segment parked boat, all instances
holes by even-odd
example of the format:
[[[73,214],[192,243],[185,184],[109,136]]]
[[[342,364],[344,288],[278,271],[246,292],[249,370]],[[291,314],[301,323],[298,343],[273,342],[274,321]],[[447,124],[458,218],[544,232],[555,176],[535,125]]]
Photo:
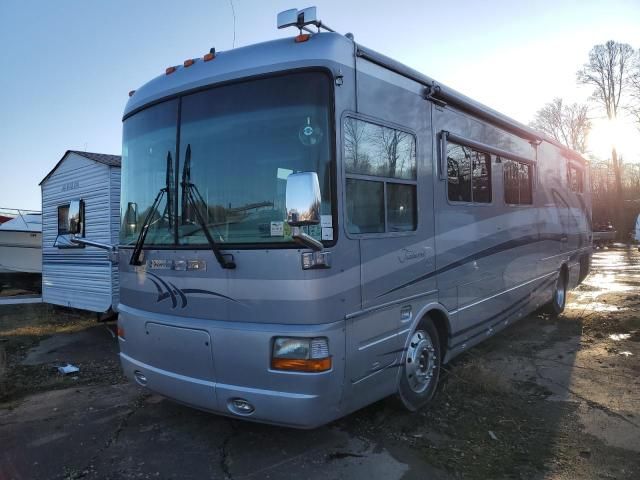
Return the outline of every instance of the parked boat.
[[[42,226],[41,213],[36,211],[1,209],[0,214],[13,217],[11,219],[0,224],[0,272],[5,273],[9,272],[42,273]]]

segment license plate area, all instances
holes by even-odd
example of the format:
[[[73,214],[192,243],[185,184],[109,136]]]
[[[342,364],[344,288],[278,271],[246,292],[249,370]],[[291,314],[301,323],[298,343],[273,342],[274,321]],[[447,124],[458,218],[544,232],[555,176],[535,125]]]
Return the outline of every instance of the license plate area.
[[[184,376],[210,381],[214,381],[213,359],[211,338],[208,332],[201,330],[178,327],[149,322],[145,326],[146,341],[146,363],[157,368]]]

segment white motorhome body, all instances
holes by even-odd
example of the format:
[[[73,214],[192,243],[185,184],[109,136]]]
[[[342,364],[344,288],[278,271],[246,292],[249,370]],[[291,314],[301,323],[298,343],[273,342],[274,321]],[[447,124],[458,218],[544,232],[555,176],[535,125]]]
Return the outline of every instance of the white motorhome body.
[[[575,287],[588,272],[591,253],[589,170],[581,157],[538,133],[338,33],[318,33],[262,43],[185,62],[134,91],[124,113],[122,216],[119,256],[121,289],[119,309],[121,361],[126,375],[147,388],[197,408],[257,421],[307,428],[325,423],[397,392],[409,408],[417,408],[433,395],[441,364],[545,303],[559,312],[564,306],[567,288]]]
[[[71,236],[67,217],[70,203],[81,202],[84,212],[83,231],[80,236],[108,243],[117,243],[119,228],[120,177],[120,156],[70,150],[66,152],[55,166],[40,183],[42,189],[43,271],[43,302],[101,313],[106,312],[118,303],[118,272],[105,251],[94,247],[75,244],[70,241]]]

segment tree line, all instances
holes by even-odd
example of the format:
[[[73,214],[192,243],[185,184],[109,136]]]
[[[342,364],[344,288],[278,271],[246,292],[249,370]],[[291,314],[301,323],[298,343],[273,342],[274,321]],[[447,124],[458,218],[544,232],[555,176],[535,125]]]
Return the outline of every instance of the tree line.
[[[556,98],[537,111],[531,126],[545,133],[566,146],[584,155],[588,154],[588,137],[592,127],[590,112],[606,117],[610,122],[625,116],[632,119],[640,132],[640,50],[635,50],[631,45],[611,40],[603,44],[596,45],[590,50],[587,62],[576,73],[576,82],[593,88],[587,103],[565,103],[562,98]],[[609,158],[601,159],[590,155],[594,228],[611,222],[618,232],[619,239],[625,240],[640,210],[640,166],[633,164],[625,164],[612,139],[612,146]]]

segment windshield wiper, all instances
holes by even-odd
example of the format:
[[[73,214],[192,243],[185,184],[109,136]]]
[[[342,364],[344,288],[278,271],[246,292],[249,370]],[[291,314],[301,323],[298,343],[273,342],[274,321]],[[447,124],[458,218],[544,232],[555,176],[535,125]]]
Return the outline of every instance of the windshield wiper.
[[[164,212],[160,219],[164,218],[168,216],[169,229],[171,229],[173,222],[173,209],[171,193],[171,182],[173,174],[172,161],[170,150],[167,155],[167,161],[165,187],[160,189],[149,211],[146,216],[141,230],[137,238],[136,242],[129,264],[137,266],[142,264],[140,257],[151,222],[152,217],[163,196],[167,193],[167,204]]]
[[[194,191],[199,202],[206,206],[207,205],[197,187],[190,180],[191,147],[188,143],[185,155],[185,162],[183,170],[182,180],[181,184],[182,188],[182,209],[183,223],[186,223],[188,215],[185,212],[187,211],[186,206],[190,203],[194,211],[199,224],[215,257],[223,269],[235,269],[236,265],[232,255],[222,255],[219,245],[215,241],[212,236],[205,219],[200,210],[194,197]],[[231,256],[230,260],[225,257]]]

